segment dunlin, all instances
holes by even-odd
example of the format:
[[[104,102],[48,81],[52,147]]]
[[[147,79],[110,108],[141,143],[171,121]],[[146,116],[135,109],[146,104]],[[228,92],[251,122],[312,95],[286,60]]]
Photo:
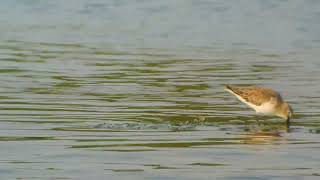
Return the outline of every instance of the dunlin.
[[[293,113],[293,111],[291,107],[288,103],[283,100],[279,93],[271,89],[253,86],[245,87],[238,87],[227,85],[226,84],[225,89],[226,90],[236,96],[239,100],[246,104],[250,107],[254,109],[257,113],[273,115],[278,116],[284,119],[289,123],[289,121]]]

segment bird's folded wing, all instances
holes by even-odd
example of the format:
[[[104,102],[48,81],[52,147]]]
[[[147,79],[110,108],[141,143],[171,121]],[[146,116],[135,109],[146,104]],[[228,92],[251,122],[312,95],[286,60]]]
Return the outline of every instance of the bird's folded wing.
[[[226,88],[230,90],[236,94],[240,96],[245,100],[250,103],[255,104],[253,105],[259,106],[264,103],[266,102],[270,102],[270,100],[277,99],[281,100],[281,98],[278,93],[277,93],[270,89],[254,87],[235,87],[227,86]]]

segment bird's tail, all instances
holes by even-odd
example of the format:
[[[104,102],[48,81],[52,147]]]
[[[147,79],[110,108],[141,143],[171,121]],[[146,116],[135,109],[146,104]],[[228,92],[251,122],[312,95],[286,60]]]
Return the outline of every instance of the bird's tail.
[[[237,95],[239,94],[238,90],[239,91],[238,89],[233,87],[230,85],[226,85],[225,84],[224,89],[232,94]]]
[[[232,87],[229,85],[225,85],[224,88],[225,90],[229,91],[233,91]]]

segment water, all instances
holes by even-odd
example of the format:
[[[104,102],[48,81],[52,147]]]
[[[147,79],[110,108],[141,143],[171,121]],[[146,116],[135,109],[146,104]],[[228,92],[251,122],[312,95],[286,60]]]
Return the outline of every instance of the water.
[[[0,158],[0,179],[169,179],[318,179],[320,175],[319,142],[320,123],[319,48],[320,13],[318,1],[172,1],[83,1],[2,1],[0,9]],[[224,84],[257,85],[277,89],[294,108],[294,118],[289,128],[276,117],[258,116],[222,89]]]

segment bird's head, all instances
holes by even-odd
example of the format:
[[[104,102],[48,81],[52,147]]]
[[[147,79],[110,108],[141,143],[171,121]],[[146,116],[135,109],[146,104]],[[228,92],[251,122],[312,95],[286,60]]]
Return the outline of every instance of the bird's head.
[[[284,119],[288,122],[289,122],[293,114],[293,110],[291,106],[288,103],[284,102],[281,106],[280,110],[278,114],[278,115]]]

